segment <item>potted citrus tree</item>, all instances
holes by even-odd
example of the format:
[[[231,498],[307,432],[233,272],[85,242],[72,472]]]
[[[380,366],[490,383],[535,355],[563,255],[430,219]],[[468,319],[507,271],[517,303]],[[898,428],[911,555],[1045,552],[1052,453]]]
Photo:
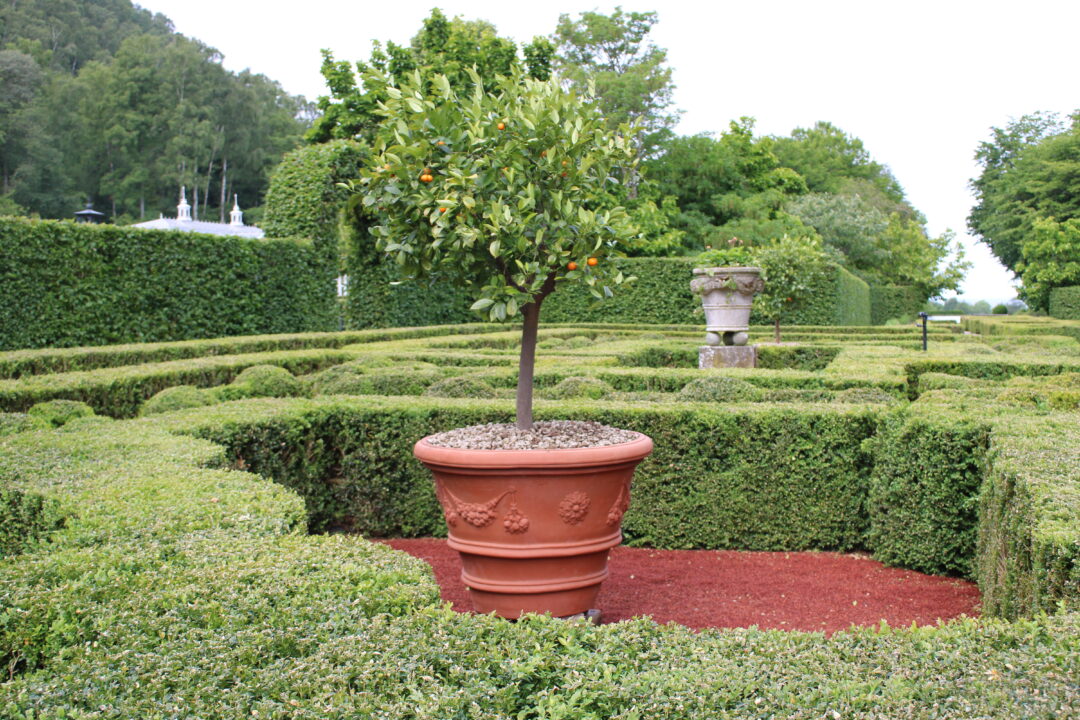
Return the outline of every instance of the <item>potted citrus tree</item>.
[[[463,555],[463,579],[478,610],[514,618],[527,611],[569,616],[591,609],[606,571],[608,551],[621,541],[621,519],[629,503],[629,483],[635,467],[652,449],[652,440],[638,433],[582,422],[532,422],[533,375],[540,314],[544,299],[564,285],[583,285],[599,300],[627,280],[609,261],[635,232],[624,209],[613,204],[610,188],[618,174],[633,165],[633,131],[609,132],[592,99],[564,90],[556,79],[538,81],[517,75],[500,79],[494,91],[485,94],[480,77],[472,72],[473,92],[457,94],[443,76],[424,81],[418,74],[394,87],[384,75],[369,72],[365,82],[384,91],[383,120],[373,154],[373,165],[361,174],[362,203],[379,218],[372,230],[378,247],[397,263],[405,280],[421,281],[432,276],[461,285],[473,296],[472,310],[491,321],[520,320],[522,325],[515,423],[465,428],[420,439],[413,452],[432,472],[449,531],[449,544]]]

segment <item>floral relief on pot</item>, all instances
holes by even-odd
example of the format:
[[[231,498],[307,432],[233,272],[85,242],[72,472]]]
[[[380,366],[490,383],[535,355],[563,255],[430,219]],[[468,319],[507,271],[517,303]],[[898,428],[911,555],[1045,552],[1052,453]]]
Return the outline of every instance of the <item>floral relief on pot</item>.
[[[559,509],[559,514],[565,523],[571,525],[577,525],[583,521],[588,512],[591,501],[589,497],[586,493],[580,491],[576,491],[566,495],[560,504]]]
[[[606,523],[609,527],[619,527],[624,514],[628,510],[630,502],[630,496],[627,486],[621,486],[619,494],[615,502],[608,511]]]

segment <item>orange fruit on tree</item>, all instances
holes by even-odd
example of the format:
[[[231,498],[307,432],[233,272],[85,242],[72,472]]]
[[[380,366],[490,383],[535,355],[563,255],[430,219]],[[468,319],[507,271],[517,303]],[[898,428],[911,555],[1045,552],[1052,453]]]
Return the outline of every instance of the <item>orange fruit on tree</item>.
[[[445,213],[447,210],[447,208],[445,207],[440,207],[439,210],[440,213]]]
[[[505,129],[505,123],[501,122],[500,121],[497,125],[497,129],[501,131]]]
[[[577,269],[578,266],[576,262],[570,261],[567,265],[568,270],[572,271]]]
[[[589,259],[588,257],[587,264],[591,267],[595,267],[598,263],[598,259],[594,257],[590,257]]]

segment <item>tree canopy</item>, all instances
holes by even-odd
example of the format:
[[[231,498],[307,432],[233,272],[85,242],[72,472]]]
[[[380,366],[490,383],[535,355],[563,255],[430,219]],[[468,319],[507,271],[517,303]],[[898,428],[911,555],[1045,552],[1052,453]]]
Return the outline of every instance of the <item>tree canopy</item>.
[[[1080,217],[1080,127],[1075,122],[1070,128],[1053,113],[1034,113],[1010,122],[1005,128],[991,128],[992,140],[981,142],[974,156],[983,171],[970,183],[977,199],[968,219],[969,228],[986,244],[1005,267],[1017,274],[1023,258],[1022,243],[1033,234],[1036,219],[1052,217],[1059,221]]]
[[[324,50],[322,69],[330,94],[319,98],[316,104],[320,114],[306,136],[310,142],[319,143],[335,139],[359,139],[371,143],[382,120],[377,105],[387,99],[380,84],[365,83],[362,78],[371,71],[383,72],[395,82],[405,80],[415,71],[420,72],[428,92],[434,91],[429,82],[436,76],[444,76],[455,90],[467,92],[474,81],[471,71],[474,67],[485,91],[494,91],[496,78],[522,69],[532,78],[547,79],[551,73],[553,48],[546,39],[539,37],[522,47],[522,58],[514,41],[497,36],[495,26],[485,21],[447,17],[436,7],[408,46],[375,42],[368,61],[337,61],[329,51]]]
[[[89,198],[118,221],[154,217],[175,207],[179,185],[187,185],[200,219],[222,220],[235,192],[249,209],[261,201],[270,169],[301,137],[309,110],[304,100],[285,93],[277,83],[251,72],[232,73],[222,68],[220,52],[173,32],[167,19],[133,6],[126,0],[79,3],[51,1],[9,4],[3,11],[2,33],[8,49],[0,51],[0,72],[5,90],[0,101],[0,190],[6,211],[32,213],[47,217],[68,217]]]
[[[561,77],[571,85],[582,91],[592,83],[603,114],[612,128],[627,122],[639,123],[644,130],[638,135],[638,159],[654,156],[671,136],[679,115],[673,108],[672,69],[666,66],[667,51],[646,40],[658,17],[656,12],[625,12],[618,6],[610,16],[593,11],[584,12],[575,20],[566,14],[561,15],[552,39],[556,46],[555,66]]]

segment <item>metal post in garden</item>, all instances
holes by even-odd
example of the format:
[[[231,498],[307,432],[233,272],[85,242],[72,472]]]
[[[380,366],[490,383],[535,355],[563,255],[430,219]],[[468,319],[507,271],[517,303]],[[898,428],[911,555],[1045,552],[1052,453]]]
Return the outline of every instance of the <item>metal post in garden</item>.
[[[921,312],[917,315],[922,319],[922,350],[926,353],[928,340],[927,333],[927,324],[929,315],[925,312]]]

